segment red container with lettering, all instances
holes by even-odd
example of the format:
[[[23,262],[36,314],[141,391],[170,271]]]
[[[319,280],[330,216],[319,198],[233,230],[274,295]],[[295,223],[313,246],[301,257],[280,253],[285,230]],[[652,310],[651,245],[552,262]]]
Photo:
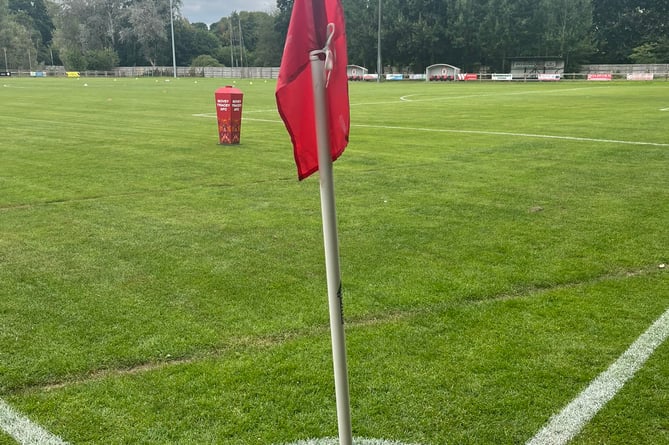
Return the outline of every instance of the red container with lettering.
[[[231,86],[226,86],[215,90],[215,96],[217,117],[219,138],[219,144],[224,145],[234,145],[240,143],[241,126],[243,97],[243,93],[238,89]]]

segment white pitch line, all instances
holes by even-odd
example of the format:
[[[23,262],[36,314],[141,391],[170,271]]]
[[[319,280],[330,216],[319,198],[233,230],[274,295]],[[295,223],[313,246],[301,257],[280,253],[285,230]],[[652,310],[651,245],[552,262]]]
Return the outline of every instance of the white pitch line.
[[[19,443],[23,445],[67,445],[67,442],[47,431],[9,406],[9,405],[0,398],[0,429],[12,437]]]
[[[464,134],[485,135],[504,136],[530,138],[564,140],[582,142],[611,143],[615,144],[647,146],[665,147],[669,147],[669,143],[664,143],[637,141],[614,140],[608,139],[590,138],[569,136],[547,135],[527,133],[504,132],[496,131],[468,130],[444,129],[413,127],[376,125],[366,124],[351,124],[351,127],[366,128],[390,130],[426,132],[447,133]],[[243,120],[248,121],[275,123],[282,123],[282,120],[273,119],[243,118]],[[216,118],[215,114],[193,114],[192,116],[197,117]]]
[[[444,95],[446,96],[433,97],[422,99],[411,99],[411,97],[424,95],[423,93],[419,93],[402,96],[398,99],[402,102],[418,102],[439,101],[455,99],[462,99],[475,98],[490,97],[509,96],[526,95],[539,94],[556,93],[588,90],[595,88],[604,88],[600,86],[601,87],[579,87],[566,89],[540,90],[519,91],[502,93],[487,93],[466,95],[452,96]],[[354,106],[359,104],[350,104]]]
[[[520,137],[565,140],[587,142],[612,143],[618,144],[669,147],[669,143],[662,143],[635,141],[616,140],[592,138],[565,136],[524,133],[490,131],[468,130],[440,129],[394,126],[368,125],[361,124],[351,125],[352,127],[373,128],[392,130],[410,131],[433,132],[490,135]]]
[[[214,118],[218,117],[217,116],[215,112],[211,112],[213,113],[202,113],[192,114],[193,117]],[[267,110],[253,110],[243,111],[243,114],[264,113],[276,112],[276,109],[269,109]]]
[[[412,445],[400,442],[379,439],[371,439],[367,438],[353,437],[353,445]],[[338,438],[321,438],[319,439],[311,439],[301,440],[287,444],[282,445],[339,445],[340,442]]]
[[[564,445],[576,436],[580,431],[597,413],[607,402],[611,400],[624,385],[644,364],[650,356],[669,336],[669,308],[658,320],[629,347],[606,371],[601,374],[575,399],[570,403],[558,414],[552,417],[547,425],[534,436],[526,445]]]
[[[660,109],[660,111],[664,112],[665,111],[669,111],[669,107],[667,108]]]

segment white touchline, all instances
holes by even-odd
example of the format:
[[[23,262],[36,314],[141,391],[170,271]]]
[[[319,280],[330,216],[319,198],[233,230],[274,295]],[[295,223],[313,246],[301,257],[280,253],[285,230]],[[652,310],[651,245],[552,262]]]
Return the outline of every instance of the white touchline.
[[[52,434],[30,420],[9,406],[9,405],[0,398],[0,429],[12,437],[19,443],[23,445],[66,445],[67,443],[60,438]]]
[[[577,435],[585,424],[589,422],[606,403],[611,400],[624,385],[643,365],[650,356],[669,336],[669,309],[622,354],[606,371],[601,374],[582,392],[558,414],[551,417],[548,424],[535,435],[526,445],[562,445],[567,443]]]

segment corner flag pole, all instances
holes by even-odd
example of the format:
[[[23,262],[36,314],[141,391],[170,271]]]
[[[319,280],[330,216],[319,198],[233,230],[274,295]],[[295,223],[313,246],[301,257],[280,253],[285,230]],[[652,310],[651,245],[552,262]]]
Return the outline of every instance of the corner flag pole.
[[[352,445],[352,434],[348,378],[347,370],[340,269],[334,188],[333,167],[331,156],[325,91],[326,87],[326,61],[322,60],[323,50],[310,52],[310,59],[314,100],[314,110],[316,125],[322,218],[330,321],[338,426],[340,445]]]

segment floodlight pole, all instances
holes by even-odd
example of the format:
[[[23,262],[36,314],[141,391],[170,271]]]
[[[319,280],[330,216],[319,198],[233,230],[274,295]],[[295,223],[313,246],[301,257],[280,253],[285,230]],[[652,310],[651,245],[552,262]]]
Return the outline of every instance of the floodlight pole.
[[[7,54],[6,49],[7,48],[3,47],[4,55],[5,62],[6,72],[9,72],[7,58]]]
[[[234,50],[233,33],[234,31],[232,21],[232,17],[229,17],[230,40],[231,63],[231,68],[234,68],[235,66]]]
[[[378,31],[377,54],[377,83],[379,83],[381,79],[382,71],[381,48],[381,24],[382,20],[381,18],[382,4],[382,0],[379,0],[378,17]]]
[[[174,16],[173,7],[173,2],[174,1],[170,0],[170,15],[171,37],[172,54],[173,64],[173,78],[177,78],[176,60],[175,55],[175,44],[174,31],[173,14]]]
[[[244,77],[243,76],[244,64],[244,46],[242,30],[241,23],[241,17],[242,16],[238,15],[239,36],[240,42],[240,56],[239,58],[241,70],[240,73],[240,78]]]

